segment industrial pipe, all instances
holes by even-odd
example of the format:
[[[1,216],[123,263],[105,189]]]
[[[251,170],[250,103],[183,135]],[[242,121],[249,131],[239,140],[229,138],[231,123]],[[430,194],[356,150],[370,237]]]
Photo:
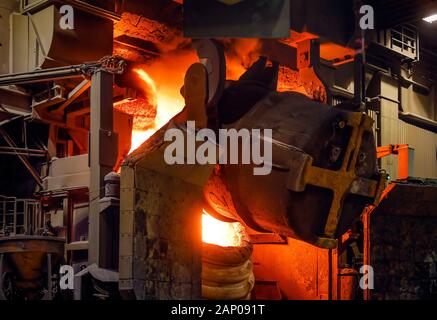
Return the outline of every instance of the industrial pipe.
[[[8,74],[0,76],[0,86],[35,83],[38,82],[51,81],[63,79],[79,77],[83,75],[83,71],[84,65],[75,65],[69,66],[56,68],[36,70],[22,73]],[[97,66],[100,64],[97,63],[89,65],[88,66],[94,65]]]

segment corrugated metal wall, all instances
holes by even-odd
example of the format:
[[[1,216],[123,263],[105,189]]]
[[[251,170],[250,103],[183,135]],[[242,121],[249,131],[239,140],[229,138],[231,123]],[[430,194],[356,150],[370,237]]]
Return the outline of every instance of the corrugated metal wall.
[[[437,134],[414,126],[399,120],[398,136],[399,134],[399,143],[404,143],[408,144],[415,149],[414,154],[414,175],[418,177],[437,178]]]
[[[428,178],[437,178],[437,134],[406,123],[398,119],[398,104],[394,102],[398,97],[398,88],[394,81],[388,78],[384,78],[381,84],[381,95],[391,100],[381,99],[381,145],[396,144],[409,144],[414,150],[414,170],[413,174],[415,177]],[[397,179],[397,156],[390,156],[382,159],[382,168],[388,171],[392,179]],[[421,107],[432,107],[431,105]],[[420,100],[415,99],[416,103]]]

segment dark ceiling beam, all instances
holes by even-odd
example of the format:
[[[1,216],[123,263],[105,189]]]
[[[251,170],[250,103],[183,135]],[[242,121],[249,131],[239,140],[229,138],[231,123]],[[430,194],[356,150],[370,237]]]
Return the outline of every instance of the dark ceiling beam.
[[[174,1],[170,0],[140,0],[124,0],[122,5],[120,9],[123,12],[127,12],[135,14],[153,20],[158,21],[167,25],[170,27],[178,27],[182,26],[182,6],[178,3]]]
[[[433,12],[437,12],[437,1],[427,0],[388,0],[384,1],[378,0],[373,0],[369,2],[373,7],[375,11],[376,23],[377,28],[382,29],[393,27],[403,24],[412,23],[422,20],[426,16],[432,14]]]

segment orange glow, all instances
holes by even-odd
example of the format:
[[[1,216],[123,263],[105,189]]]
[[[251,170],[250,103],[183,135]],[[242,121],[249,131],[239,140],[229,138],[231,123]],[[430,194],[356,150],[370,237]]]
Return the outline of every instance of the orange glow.
[[[144,84],[151,97],[149,97],[152,103],[157,105],[157,113],[153,127],[148,128],[144,130],[133,130],[132,135],[132,140],[130,153],[135,150],[140,146],[158,130],[162,127],[184,108],[185,102],[180,92],[180,90],[183,85],[186,71],[192,63],[197,62],[197,57],[194,52],[183,52],[176,55],[169,55],[159,59],[147,67],[134,69]]]
[[[185,102],[180,90],[184,83],[185,74],[190,65],[199,61],[196,53],[192,50],[186,50],[166,54],[149,65],[143,65],[133,70],[144,83],[144,88],[147,93],[147,99],[150,104],[156,107],[156,116],[153,125],[146,128],[142,128],[134,127],[132,134],[132,140],[130,154],[140,146],[158,130],[183,109]],[[257,60],[262,53],[262,43],[257,39],[224,39],[223,42],[225,47],[226,61],[226,76],[228,80],[238,80],[241,75]],[[290,75],[285,75],[288,77],[280,77],[279,86],[280,91],[284,91],[295,90],[294,83],[289,84],[285,82],[293,82]]]
[[[145,141],[152,136],[154,132],[160,128],[155,121],[154,127],[148,129],[142,130],[137,129],[132,131],[131,146],[130,153],[137,149]],[[152,103],[156,103],[157,97],[157,90],[156,85],[154,81],[145,70],[141,69],[134,69],[133,71],[138,74],[138,75],[144,83],[145,87],[151,91],[151,97]]]
[[[142,66],[133,70],[144,83],[144,88],[148,95],[149,102],[157,107],[157,114],[153,126],[143,129],[134,128],[132,135],[132,140],[130,153],[137,149],[141,145],[172,118],[182,110],[185,104],[184,99],[180,93],[180,90],[183,85],[186,71],[190,65],[198,61],[198,57],[194,51],[183,51],[181,52],[168,54],[163,56],[147,66]],[[252,63],[258,59],[260,50],[260,41],[252,39],[239,39],[226,41],[228,48],[226,55],[227,63],[227,79],[237,80],[247,69]]]
[[[134,69],[134,70],[146,84],[148,86],[152,89],[155,94],[156,94],[157,91],[155,82],[153,80],[146,71],[145,71],[141,69]]]
[[[129,154],[135,150],[140,146],[156,132],[156,129],[152,128],[154,129],[140,130],[134,130],[132,131],[131,144],[131,150],[130,148]]]
[[[241,75],[257,60],[261,54],[261,42],[257,39],[248,39],[242,38],[240,39],[228,39],[224,40],[224,44],[227,48],[226,53],[226,75],[228,80],[238,80]]]
[[[244,226],[237,222],[233,223],[224,222],[216,219],[203,210],[202,221],[202,236],[203,242],[213,244],[224,247],[230,247],[241,246],[245,235],[244,230]]]

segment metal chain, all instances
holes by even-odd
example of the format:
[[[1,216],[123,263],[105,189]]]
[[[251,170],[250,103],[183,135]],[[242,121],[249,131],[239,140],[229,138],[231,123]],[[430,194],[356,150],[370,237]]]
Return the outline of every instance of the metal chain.
[[[98,71],[103,70],[110,73],[115,74],[122,74],[127,66],[126,60],[121,59],[123,58],[119,56],[106,56],[95,63],[84,64],[80,66],[81,72],[88,77],[90,77]]]

